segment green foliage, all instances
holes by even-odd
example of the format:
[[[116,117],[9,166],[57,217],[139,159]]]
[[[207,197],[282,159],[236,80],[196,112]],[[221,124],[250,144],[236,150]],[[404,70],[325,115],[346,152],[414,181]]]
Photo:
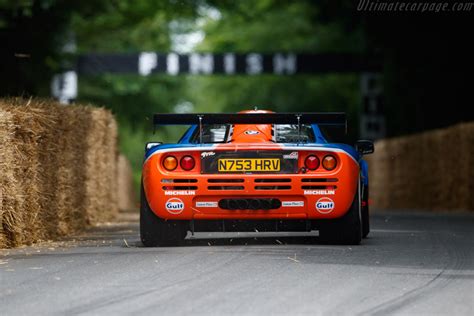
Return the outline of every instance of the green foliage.
[[[203,27],[206,36],[203,42],[196,48],[200,51],[225,52],[326,52],[330,51],[345,52],[360,52],[361,28],[354,28],[349,34],[343,26],[332,21],[325,23],[319,22],[319,7],[310,1],[296,1],[290,2],[274,0],[256,1],[245,0],[241,1],[210,1],[220,10],[221,19],[208,19]],[[187,98],[199,108],[212,105],[216,110],[237,111],[255,107],[277,111],[347,111],[351,127],[349,140],[354,140],[358,133],[358,118],[360,99],[358,75],[341,75],[333,74],[316,76],[274,76],[270,75],[250,76],[216,76],[208,77],[190,76],[187,80]]]
[[[141,168],[145,150],[145,146],[147,142],[177,142],[184,132],[186,127],[178,128],[174,127],[156,129],[155,133],[151,133],[151,123],[148,129],[141,127],[134,127],[127,121],[119,121],[119,141],[120,151],[126,155],[130,162],[133,170],[134,182],[137,188],[139,188],[141,176]]]
[[[280,77],[268,75],[254,77],[242,76],[227,77],[223,76],[205,77],[188,77],[187,82],[188,99],[195,104],[197,109],[205,109],[212,112],[233,112],[250,109],[256,106],[260,109],[272,110],[277,112],[298,111],[347,111],[350,123],[350,127],[348,140],[353,141],[358,136],[358,116],[360,100],[360,93],[357,88],[359,83],[358,75],[328,75],[316,77],[312,76],[284,76]]]
[[[90,11],[73,14],[71,26],[76,35],[80,51],[90,52],[95,51],[124,52],[133,52],[147,50],[168,50],[171,44],[169,23],[175,19],[192,18],[196,16],[197,5],[195,1],[179,1],[174,4],[167,1],[149,1],[122,0],[118,1],[98,1],[100,14]]]
[[[360,52],[362,35],[361,28],[354,28],[349,32],[338,23],[332,21],[322,24],[319,19],[319,6],[312,1],[286,1],[270,0],[260,1],[243,0],[230,2],[214,1],[223,18],[216,20],[210,20],[204,27],[207,39],[197,48],[202,51],[235,52],[249,52],[253,51],[262,52],[329,52],[333,51],[342,52]]]
[[[119,75],[113,74],[94,77],[82,77],[79,83],[80,92],[79,101],[86,101],[106,106],[111,109],[118,117],[121,121],[125,121],[133,127],[151,127],[151,117],[154,112],[167,112],[172,111],[174,105],[183,101],[183,83],[180,77],[158,76],[142,77],[134,75]]]
[[[140,183],[141,173],[141,166],[143,159],[145,144],[147,142],[156,140],[160,138],[159,134],[154,137],[148,132],[143,129],[139,129],[133,128],[126,122],[120,122],[119,137],[120,151],[124,153],[127,157],[132,165],[135,187],[138,188]]]
[[[168,51],[171,46],[171,31],[186,32],[203,29],[206,35],[205,40],[197,47],[197,51],[222,52],[273,52],[277,51],[298,52],[357,51],[360,45],[356,45],[360,40],[360,32],[345,33],[344,28],[333,22],[322,24],[317,22],[318,7],[310,2],[289,2],[273,0],[257,1],[208,2],[220,15],[218,19],[206,16],[205,11],[212,9],[203,4],[199,8],[191,6],[181,12],[169,10],[160,6],[165,5],[145,1],[136,6],[129,7],[130,1],[125,1],[120,5],[104,8],[106,13],[91,19],[86,15],[74,15],[73,23],[80,51],[139,51],[143,50]],[[160,128],[155,136],[151,134],[151,114],[158,112],[173,112],[176,105],[185,102],[192,103],[194,112],[232,112],[257,107],[277,111],[347,111],[350,117],[350,139],[357,138],[357,117],[360,100],[357,75],[285,76],[262,75],[258,76],[156,76],[143,77],[128,75],[106,75],[98,77],[80,78],[80,100],[92,102],[110,107],[120,120],[120,139],[121,149],[131,161],[135,171],[135,181],[139,181],[144,145],[146,141],[170,141],[178,138],[182,130]],[[201,16],[199,23],[194,23],[196,16]]]
[[[0,16],[0,28],[5,28],[12,44],[1,51],[3,57],[19,52],[35,57],[26,59],[27,66],[14,62],[2,77],[2,94],[49,94],[50,76],[64,65],[65,55],[60,51],[66,39],[72,34],[77,44],[77,52],[108,52],[171,51],[174,33],[203,30],[207,36],[197,48],[198,51],[220,52],[362,52],[362,28],[337,20],[325,19],[329,2],[269,0],[202,0],[198,1],[188,0],[171,1],[101,0],[92,1],[42,0],[16,1],[0,0],[0,9],[8,13]],[[131,161],[138,181],[145,141],[170,141],[183,131],[177,128],[160,129],[156,135],[151,134],[151,115],[156,112],[173,112],[178,104],[191,103],[195,112],[230,112],[257,107],[277,111],[346,111],[350,114],[351,138],[356,138],[358,106],[360,102],[357,75],[291,76],[185,76],[155,76],[113,75],[79,78],[79,102],[89,102],[110,108],[120,121],[120,147]],[[210,9],[219,12],[217,16],[208,15]]]

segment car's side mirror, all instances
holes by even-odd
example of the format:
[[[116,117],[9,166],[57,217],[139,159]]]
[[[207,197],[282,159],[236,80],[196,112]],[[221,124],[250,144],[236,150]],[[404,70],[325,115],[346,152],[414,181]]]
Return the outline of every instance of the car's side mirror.
[[[358,140],[357,142],[356,140],[355,146],[356,150],[362,155],[370,154],[374,152],[374,145],[372,141],[368,140]]]
[[[147,151],[154,147],[162,144],[162,142],[147,142],[145,147],[145,151]]]

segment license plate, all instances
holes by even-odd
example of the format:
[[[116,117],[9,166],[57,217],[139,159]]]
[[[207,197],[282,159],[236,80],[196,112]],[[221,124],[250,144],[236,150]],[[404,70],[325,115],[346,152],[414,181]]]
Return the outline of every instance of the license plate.
[[[245,159],[218,159],[218,171],[221,172],[271,172],[280,171],[280,159],[276,158],[267,159],[253,158],[249,158]]]

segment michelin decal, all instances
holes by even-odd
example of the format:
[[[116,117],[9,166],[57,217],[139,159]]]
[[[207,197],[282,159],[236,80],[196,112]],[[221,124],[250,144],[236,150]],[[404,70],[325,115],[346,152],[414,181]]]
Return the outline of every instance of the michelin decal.
[[[335,190],[304,190],[304,195],[335,195]]]
[[[192,196],[196,195],[196,192],[191,190],[181,190],[171,191],[166,190],[168,191],[164,191],[164,194],[167,195],[175,196],[177,195]]]

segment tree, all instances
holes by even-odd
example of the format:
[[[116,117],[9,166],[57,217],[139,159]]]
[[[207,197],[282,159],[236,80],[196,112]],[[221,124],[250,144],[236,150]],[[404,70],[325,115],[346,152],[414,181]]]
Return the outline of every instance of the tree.
[[[313,18],[319,14],[319,8],[310,1],[297,1],[291,2],[274,0],[260,1],[209,1],[220,13],[220,18],[207,20],[203,27],[206,37],[196,49],[205,52],[359,52],[361,37],[359,29],[348,34],[335,22],[321,23]],[[215,111],[237,111],[256,107],[278,111],[348,111],[351,126],[349,140],[356,139],[358,131],[358,114],[360,101],[359,90],[359,80],[357,74],[331,74],[315,76],[304,75],[292,76],[275,76],[271,75],[226,77],[222,76],[204,77],[190,76],[187,80],[188,97],[198,108],[209,107],[211,103]]]

